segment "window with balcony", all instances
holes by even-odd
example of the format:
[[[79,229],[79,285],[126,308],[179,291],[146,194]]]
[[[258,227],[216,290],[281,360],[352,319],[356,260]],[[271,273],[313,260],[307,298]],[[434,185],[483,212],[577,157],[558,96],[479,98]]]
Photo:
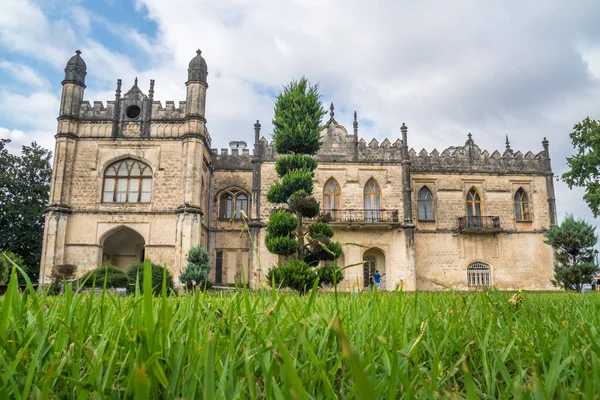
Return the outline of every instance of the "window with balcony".
[[[418,193],[417,197],[418,209],[418,221],[434,221],[433,201],[433,197],[431,191],[427,187],[423,187]]]
[[[132,159],[126,159],[113,163],[107,167],[104,174],[102,203],[150,203],[152,173],[151,168],[143,162]]]
[[[380,218],[381,202],[381,189],[378,182],[374,179],[370,179],[367,183],[364,188],[364,195],[365,217],[365,222],[378,222]]]
[[[530,221],[531,219],[529,203],[528,195],[523,188],[519,188],[515,194],[514,201],[515,205],[516,221]]]
[[[341,190],[340,186],[334,178],[330,178],[325,184],[323,192],[323,211],[331,213],[332,220],[338,220],[341,207]]]
[[[475,188],[471,188],[467,194],[467,227],[482,227],[482,206],[481,197],[479,193]]]

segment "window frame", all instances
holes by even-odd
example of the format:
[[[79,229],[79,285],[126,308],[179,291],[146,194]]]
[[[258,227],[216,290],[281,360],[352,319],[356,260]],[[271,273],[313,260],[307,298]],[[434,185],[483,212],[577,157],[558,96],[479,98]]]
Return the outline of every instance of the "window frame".
[[[418,191],[417,196],[417,220],[425,222],[435,222],[434,196],[430,189],[425,185]],[[424,218],[421,218],[421,204],[425,205],[430,204],[430,211],[431,217],[427,219],[427,209],[423,210],[425,211]],[[429,199],[422,199],[421,196],[422,193],[426,193],[426,195],[429,195]]]
[[[479,261],[470,263],[467,267],[467,285],[469,289],[483,289],[492,287],[492,270],[490,265],[486,263]]]
[[[380,212],[382,209],[382,189],[380,183],[373,177],[368,180],[364,186],[363,191],[363,196],[365,215],[365,222],[378,222],[380,219]],[[367,197],[371,198],[370,199],[371,207],[367,207]],[[377,203],[377,207],[373,206]]]
[[[338,212],[342,210],[342,195],[341,186],[335,178],[331,177],[332,178],[328,179],[323,187],[323,212],[327,213],[327,212],[331,213],[333,220],[337,220],[340,216]],[[324,204],[327,204],[326,199],[328,199],[331,206],[333,203],[333,207],[326,208]],[[331,182],[334,187],[334,191],[332,192],[328,190],[328,185],[329,187]]]
[[[152,201],[152,185],[153,175],[152,168],[146,163],[134,158],[125,158],[113,162],[105,166],[102,181],[101,204],[150,204]],[[117,196],[121,191],[118,190],[119,186],[119,182],[124,180],[126,181],[124,193],[125,193],[125,201],[117,201]],[[127,169],[127,175],[119,175],[119,171],[124,163]],[[107,192],[107,179],[112,179],[113,190]],[[134,183],[137,179],[137,192],[130,191],[132,180]],[[131,175],[134,165],[137,165],[140,172],[136,175]],[[137,193],[137,201],[129,201],[129,196],[134,193]],[[148,181],[150,186],[148,191],[143,190],[145,181]],[[108,193],[112,193],[112,201],[104,200]],[[142,201],[144,193],[148,193],[148,201]],[[111,169],[114,169],[114,175],[107,175]],[[129,166],[128,162],[133,162]],[[145,175],[148,170],[149,174]]]
[[[217,198],[219,203],[218,206],[219,211],[218,218],[220,220],[241,220],[243,219],[241,211],[243,211],[247,218],[249,217],[250,197],[244,190],[233,188],[222,191]],[[227,204],[222,201],[228,196],[227,201],[231,202],[230,212],[228,214]],[[246,207],[238,207],[238,201],[239,205],[243,205]],[[242,196],[244,198],[237,199]]]
[[[521,186],[515,193],[514,198],[513,196],[515,211],[515,218],[517,222],[532,222],[531,204],[528,193]],[[516,197],[520,196],[519,201]],[[519,216],[519,211],[520,213],[520,219]]]

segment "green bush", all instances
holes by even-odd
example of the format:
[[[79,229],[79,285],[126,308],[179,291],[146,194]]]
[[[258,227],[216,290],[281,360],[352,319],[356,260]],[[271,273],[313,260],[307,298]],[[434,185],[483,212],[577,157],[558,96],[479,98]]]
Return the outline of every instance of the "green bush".
[[[307,263],[294,258],[293,258],[284,263],[279,263],[277,267],[271,268],[268,272],[267,276],[270,282],[274,282],[276,286],[291,288],[303,294],[311,290],[317,278],[317,275],[315,269],[310,267]]]
[[[271,213],[269,217],[269,223],[267,227],[267,233],[276,236],[288,236],[294,233],[298,225],[298,220],[296,216],[292,213],[284,209],[279,209]]]
[[[154,295],[158,295],[161,294],[164,277],[164,273],[166,270],[166,285],[168,294],[174,290],[172,274],[164,267],[160,265],[152,263],[151,265],[152,271],[152,286]],[[143,294],[144,266],[144,262],[137,262],[130,266],[126,273],[129,283],[127,287],[129,293],[135,293],[135,287],[139,275],[139,289]]]
[[[333,230],[327,223],[318,221],[314,223],[309,226],[309,233],[311,237],[315,239],[320,238],[332,238],[334,234]]]
[[[282,255],[291,255],[297,252],[298,246],[297,240],[293,237],[289,236],[274,236],[268,233],[265,238],[265,244],[268,250],[272,253]]]
[[[178,278],[188,289],[201,288],[208,288],[212,287],[212,283],[208,279],[208,274],[210,270],[209,256],[207,251],[200,245],[197,245],[189,250],[187,258],[188,263]]]
[[[327,263],[322,266],[317,268],[317,275],[321,284],[328,285],[341,282],[344,278],[344,274],[340,267],[333,263]]]
[[[99,267],[87,273],[80,278],[79,281],[84,287],[92,287],[95,278],[96,281],[96,287],[103,287],[106,279],[106,288],[127,288],[128,284],[128,280],[125,272],[113,265],[109,262],[105,262]]]
[[[305,169],[310,171],[314,171],[317,167],[317,163],[316,159],[312,156],[303,154],[289,154],[281,156],[276,160],[275,164],[275,168],[279,176],[282,177],[287,174],[293,170],[298,169]]]
[[[316,199],[312,196],[303,191],[298,191],[290,196],[288,203],[291,211],[295,213],[298,212],[304,217],[311,218],[318,216],[320,211],[320,206]]]
[[[13,265],[11,261],[13,262],[22,268],[25,269],[24,263],[22,258],[16,255],[11,251],[7,251],[0,254],[0,284],[5,284],[12,270]]]

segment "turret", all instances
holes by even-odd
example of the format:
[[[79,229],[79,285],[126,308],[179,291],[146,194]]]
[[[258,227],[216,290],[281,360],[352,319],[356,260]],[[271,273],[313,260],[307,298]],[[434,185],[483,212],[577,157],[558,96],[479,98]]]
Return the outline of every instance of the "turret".
[[[81,56],[81,51],[77,50],[75,55],[68,61],[64,70],[65,72],[65,77],[61,84],[63,85],[61,100],[59,115],[59,119],[70,118],[78,119],[80,106],[83,99],[84,91],[85,87],[86,65]]]
[[[186,83],[187,88],[186,105],[186,117],[197,117],[205,120],[206,90],[208,86],[207,81],[207,74],[208,74],[206,61],[204,59],[201,55],[201,51],[197,49],[197,55],[190,61],[188,71],[188,80]]]

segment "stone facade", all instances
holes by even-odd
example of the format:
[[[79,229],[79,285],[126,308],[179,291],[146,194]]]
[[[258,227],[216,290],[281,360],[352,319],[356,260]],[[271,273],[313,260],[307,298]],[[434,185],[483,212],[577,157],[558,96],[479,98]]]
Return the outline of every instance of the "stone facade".
[[[84,100],[86,66],[79,52],[67,63],[58,126],[50,201],[47,212],[40,280],[46,282],[55,264],[76,264],[80,275],[109,259],[121,269],[145,257],[167,266],[176,277],[184,266],[188,248],[200,243],[209,249],[212,265],[210,280],[223,284],[247,284],[253,288],[261,287],[268,269],[279,261],[277,256],[269,253],[264,245],[265,227],[274,205],[266,201],[266,192],[277,177],[274,166],[277,156],[273,144],[260,137],[260,123],[254,125],[255,137],[252,155],[245,142],[230,142],[231,149],[212,149],[205,117],[207,65],[199,52],[189,64],[186,101],[161,103],[153,100],[154,80],[145,95],[136,82],[123,96],[119,79],[114,101],[90,103]],[[337,264],[348,265],[341,290],[361,290],[370,273],[377,269],[383,276],[384,289],[420,290],[467,289],[491,285],[504,289],[552,289],[553,260],[552,249],[544,243],[543,231],[556,222],[556,207],[547,140],[539,153],[512,151],[507,138],[504,152],[481,151],[469,133],[466,143],[439,152],[408,149],[408,129],[403,123],[399,140],[368,143],[359,137],[356,113],[351,134],[336,121],[332,104],[329,118],[322,131],[323,145],[314,179],[314,196],[324,204],[326,182],[335,182],[339,190],[336,208],[322,210],[331,214],[336,240],[342,244],[343,254]]]

